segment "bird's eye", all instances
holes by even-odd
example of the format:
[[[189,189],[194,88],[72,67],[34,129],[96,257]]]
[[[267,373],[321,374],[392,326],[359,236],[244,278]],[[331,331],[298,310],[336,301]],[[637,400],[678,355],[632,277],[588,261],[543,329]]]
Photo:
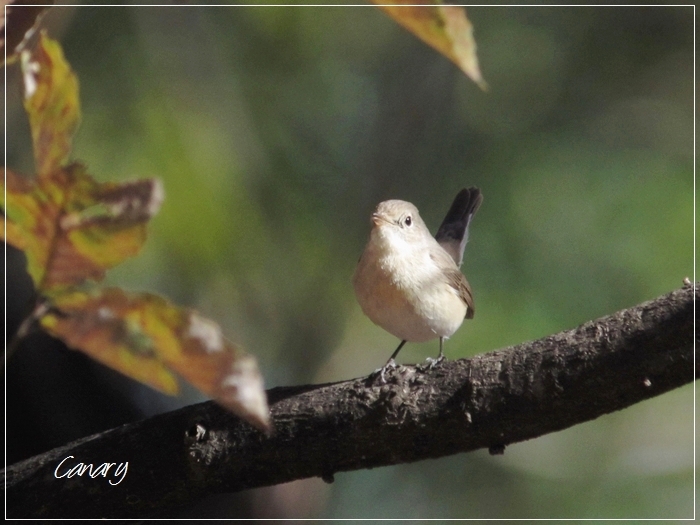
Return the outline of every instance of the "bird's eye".
[[[405,225],[410,227],[412,224],[412,219],[410,215],[405,217],[404,222]]]

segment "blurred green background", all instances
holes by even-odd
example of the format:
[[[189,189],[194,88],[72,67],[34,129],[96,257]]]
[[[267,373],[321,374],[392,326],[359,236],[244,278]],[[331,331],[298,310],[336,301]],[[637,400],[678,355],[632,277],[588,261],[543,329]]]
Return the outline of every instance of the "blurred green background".
[[[89,7],[52,8],[42,23],[61,43],[80,80],[83,120],[74,151],[99,181],[157,176],[165,183],[166,199],[142,254],[109,273],[108,283],[129,289],[154,291],[200,311],[220,323],[227,337],[257,356],[268,386],[339,380],[365,375],[384,363],[398,342],[363,316],[352,292],[351,275],[369,233],[369,214],[379,201],[394,197],[414,202],[433,233],[460,187],[478,185],[486,199],[474,222],[463,268],[474,290],[477,314],[445,344],[448,359],[465,357],[548,335],[672,291],[693,275],[694,73],[694,7],[471,7],[466,11],[474,26],[481,68],[491,90],[484,94],[453,65],[373,7]],[[231,496],[213,497],[181,514],[190,517],[499,518],[688,518],[693,516],[693,387],[689,386],[572,429],[508,447],[504,456],[490,457],[486,451],[388,468],[337,474],[331,486],[316,478]],[[7,93],[7,166],[32,173],[29,132],[21,105],[17,70],[9,70]],[[178,400],[164,400],[110,374],[106,384],[140,405],[134,418],[203,399],[193,392]],[[406,345],[399,361],[412,364],[437,354],[437,342]],[[14,424],[8,412],[8,439],[20,440],[25,426]],[[86,374],[106,374],[99,365],[81,363]],[[78,391],[62,401],[64,407],[86,396]],[[33,425],[49,433],[41,419]]]

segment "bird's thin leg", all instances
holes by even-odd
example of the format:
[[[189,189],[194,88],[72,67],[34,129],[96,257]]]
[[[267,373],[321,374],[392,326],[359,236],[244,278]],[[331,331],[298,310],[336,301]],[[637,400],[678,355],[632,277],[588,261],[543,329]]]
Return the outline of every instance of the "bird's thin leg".
[[[397,366],[394,360],[403,346],[404,346],[407,341],[406,340],[402,340],[398,347],[393,353],[387,362],[384,366],[374,371],[372,375],[378,375],[380,378],[382,383],[386,382],[384,375],[388,370],[396,368]]]
[[[438,364],[445,360],[445,357],[443,351],[443,347],[444,337],[439,337],[439,356],[435,359],[431,358],[427,358],[428,364],[428,368],[431,369]]]
[[[396,349],[387,362],[387,365],[391,362],[393,361],[407,341],[403,339]]]

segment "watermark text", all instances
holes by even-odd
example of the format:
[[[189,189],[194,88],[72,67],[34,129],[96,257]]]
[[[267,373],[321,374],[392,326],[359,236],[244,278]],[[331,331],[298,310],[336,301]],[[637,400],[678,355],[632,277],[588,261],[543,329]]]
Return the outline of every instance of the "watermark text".
[[[81,462],[76,463],[74,456],[70,455],[63,459],[56,468],[54,472],[55,479],[69,478],[86,475],[92,478],[96,478],[100,476],[105,478],[112,477],[119,481],[108,480],[109,484],[116,486],[124,480],[128,470],[128,462],[120,463],[103,463],[96,466],[92,464],[85,464]]]

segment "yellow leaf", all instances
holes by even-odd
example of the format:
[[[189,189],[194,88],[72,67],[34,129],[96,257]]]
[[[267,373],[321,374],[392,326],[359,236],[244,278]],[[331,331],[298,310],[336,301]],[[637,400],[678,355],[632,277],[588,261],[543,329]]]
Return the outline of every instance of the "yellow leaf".
[[[7,201],[2,204],[8,228],[7,242],[26,252],[29,273],[39,293],[50,294],[68,286],[80,284],[87,279],[101,280],[105,271],[137,253],[146,240],[146,223],[158,210],[163,198],[163,191],[160,182],[154,179],[120,183],[97,183],[80,164],[73,164],[64,168],[57,169],[38,179],[28,180],[6,169]]]
[[[371,0],[376,4],[393,4],[377,6],[393,19],[426,43],[451,60],[482,89],[486,90],[488,86],[483,78],[480,70],[477,56],[472,24],[468,19],[464,8],[456,6],[444,5],[438,1],[388,0]]]
[[[24,106],[29,118],[37,173],[39,177],[46,176],[56,169],[67,163],[71,149],[73,136],[78,127],[80,116],[78,81],[65,58],[59,44],[42,33],[41,37],[36,47],[32,52],[26,50],[21,53],[21,64],[24,83]]]
[[[254,358],[241,352],[223,337],[218,325],[189,309],[180,308],[155,295],[145,293],[129,294],[118,288],[107,288],[90,292],[74,291],[53,296],[50,310],[40,321],[43,328],[51,334],[62,339],[70,346],[131,377],[166,393],[173,394],[179,391],[173,371],[236,414],[262,430],[269,430],[269,413],[262,380]]]

